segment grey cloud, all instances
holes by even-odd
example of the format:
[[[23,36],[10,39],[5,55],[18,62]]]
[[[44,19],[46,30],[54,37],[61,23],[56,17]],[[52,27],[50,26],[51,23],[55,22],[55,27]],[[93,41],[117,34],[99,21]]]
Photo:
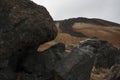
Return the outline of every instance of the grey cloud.
[[[120,0],[32,0],[39,4],[41,4],[45,6],[47,8],[51,15],[52,15],[53,19],[58,20],[59,18],[59,20],[68,18],[79,17],[84,17],[95,18],[99,18],[111,21],[120,23],[120,8],[119,10],[120,4],[119,6]]]

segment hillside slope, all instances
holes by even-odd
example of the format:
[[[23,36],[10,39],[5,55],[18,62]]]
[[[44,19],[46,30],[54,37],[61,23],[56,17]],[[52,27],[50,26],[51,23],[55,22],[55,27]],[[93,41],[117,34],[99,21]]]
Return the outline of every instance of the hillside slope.
[[[97,37],[101,39],[106,40],[113,44],[114,46],[119,47],[120,47],[120,24],[119,24],[112,22],[100,19],[96,19],[92,18],[94,19],[82,18],[72,18],[72,19],[57,21],[55,21],[55,23],[59,32],[59,35],[58,35],[59,37],[56,38],[57,41],[65,41],[63,42],[67,41],[68,44],[68,42],[73,43],[75,43],[76,40],[76,43],[80,41],[81,38],[82,40],[88,38],[93,37]],[[59,36],[60,34],[64,34],[63,33],[71,36],[71,39],[69,38],[66,39],[67,36],[65,35],[61,36],[62,37]],[[60,39],[63,38],[63,40]],[[74,42],[71,42],[72,41]]]

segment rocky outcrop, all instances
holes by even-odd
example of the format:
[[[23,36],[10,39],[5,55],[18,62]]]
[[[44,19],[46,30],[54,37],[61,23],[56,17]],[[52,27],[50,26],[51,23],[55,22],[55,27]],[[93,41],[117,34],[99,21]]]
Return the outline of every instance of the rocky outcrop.
[[[12,73],[18,73],[24,71],[24,69],[27,71],[31,73],[29,70],[26,70],[24,66],[23,65],[24,62],[27,61],[29,55],[33,56],[36,55],[37,51],[37,49],[39,46],[39,45],[54,39],[55,38],[57,34],[57,30],[55,26],[51,17],[46,9],[42,6],[36,4],[29,0],[0,0],[0,78],[2,77],[2,73],[6,73],[5,77],[6,76],[8,76],[6,79],[0,79],[1,80],[7,80],[7,78],[10,80],[14,80],[13,78],[15,78],[13,74],[13,77],[12,77]],[[35,64],[39,64],[39,61],[35,63]],[[32,61],[36,61],[37,60],[31,59]],[[30,69],[33,70],[35,69]],[[36,67],[35,65],[34,67]],[[11,76],[9,76],[10,74]]]
[[[39,53],[40,54],[33,54],[36,52],[33,52],[27,56],[22,64],[21,63],[22,72],[20,76],[20,80],[52,80],[67,80],[71,79],[78,80],[89,80],[90,78],[91,71],[94,63],[95,55],[93,52],[94,52],[94,49],[91,47],[85,46],[87,47],[77,48],[77,47],[73,49],[71,53],[69,53],[65,52],[65,45],[62,43],[57,43],[57,44],[44,51]],[[70,67],[67,67],[68,66]]]
[[[102,40],[99,39],[94,37],[95,38],[88,39],[84,41],[81,42],[79,48],[80,46],[80,48],[85,46],[89,46],[93,48],[95,52],[94,53],[96,54],[95,67],[97,68],[101,68],[99,67],[104,68],[109,68],[113,65],[115,64],[119,64],[120,61],[119,56],[120,58],[120,53],[119,49],[113,46],[113,45],[106,41]]]
[[[57,30],[54,25],[52,18],[44,7],[36,4],[29,0],[6,0],[2,1],[0,0],[0,80],[90,80],[90,77],[91,71],[95,60],[95,66],[98,67],[103,67],[108,68],[115,64],[118,64],[120,59],[120,54],[118,49],[112,46],[112,45],[105,41],[94,38],[85,41],[81,43],[79,47],[75,47],[71,52],[65,52],[65,44],[61,43],[59,43],[42,52],[38,52],[37,49],[40,45],[44,43],[54,39],[55,38],[57,34]],[[75,35],[78,37],[82,37],[80,36],[87,38],[86,36],[81,33],[78,34],[73,32],[67,32],[69,33],[73,33],[70,35]],[[70,28],[69,29],[70,31],[74,31]]]
[[[93,53],[94,51],[92,47],[90,48],[91,47],[87,48],[89,47],[77,48],[78,47],[74,48],[70,54],[66,57],[57,62],[57,64],[55,66],[55,73],[56,77],[55,75],[55,80],[90,80],[90,76],[94,61],[95,57],[94,53]]]
[[[8,61],[4,61],[4,60],[9,58],[12,54],[16,54],[18,53],[22,55],[27,55],[28,51],[32,49],[33,50],[38,50],[36,49],[40,46],[39,45],[54,39],[56,37],[57,31],[54,25],[53,21],[51,17],[47,11],[44,7],[36,4],[29,0],[3,0],[5,1],[0,1],[0,68],[7,66]]]
[[[54,67],[57,61],[58,61],[67,56],[67,53],[65,53],[65,45],[62,43],[58,43],[56,44],[45,51],[41,52],[38,52],[34,50],[29,51],[29,54],[27,55],[15,54],[10,57],[9,62],[9,67],[7,68],[1,69],[0,72],[0,80],[5,80],[9,79],[14,80],[18,79],[21,80],[54,80]],[[17,73],[19,74],[16,74]]]
[[[74,80],[90,80],[90,76],[91,72],[94,62],[95,56],[93,47],[91,47],[85,46],[80,48],[76,47],[70,52],[69,53],[65,52],[65,46],[63,43],[59,43],[55,45],[44,51],[39,54],[39,58],[37,54],[38,59],[36,58],[38,60],[42,62],[40,63],[42,67],[38,67],[40,68],[36,71],[40,71],[39,73],[42,73],[42,78],[36,77],[37,78],[35,79],[51,80],[71,80],[69,79]],[[28,67],[30,66],[29,61],[33,62],[30,59],[32,59],[32,56],[31,58],[30,57],[26,63],[28,68],[25,69],[29,69],[30,72],[33,69]],[[31,75],[32,74],[28,75],[27,73],[27,76],[30,76],[30,75],[34,77],[35,78],[35,76]],[[38,76],[36,75],[38,75],[38,73],[34,75]],[[38,66],[34,67],[33,68],[38,68],[36,67]],[[33,73],[35,72],[33,71],[32,71]],[[36,62],[38,61],[33,61]]]
[[[35,54],[35,52],[34,52],[26,57],[26,58],[22,64],[21,63],[22,72],[20,76],[20,80],[54,80],[54,67],[56,63],[57,62],[66,56],[65,51],[65,45],[63,43],[59,43],[51,47],[47,50],[43,52]]]

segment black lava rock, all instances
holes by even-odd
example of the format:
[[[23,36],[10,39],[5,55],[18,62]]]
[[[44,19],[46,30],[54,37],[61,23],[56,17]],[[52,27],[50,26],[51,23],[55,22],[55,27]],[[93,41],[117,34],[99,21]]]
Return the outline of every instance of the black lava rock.
[[[47,50],[43,52],[39,52],[41,53],[34,51],[29,52],[29,54],[27,56],[23,57],[24,56],[17,58],[15,57],[17,56],[13,57],[17,59],[16,60],[15,62],[18,62],[13,64],[13,65],[16,69],[18,71],[19,69],[19,73],[21,70],[21,75],[20,80],[54,80],[54,72],[53,72],[55,64],[64,57],[66,56],[64,52],[65,52],[65,45],[63,43],[59,43],[51,47]]]
[[[120,80],[120,65],[116,64],[115,66],[114,64],[108,72],[106,76],[105,75],[106,79],[107,80]]]
[[[44,65],[43,63],[45,70],[45,76],[46,80],[54,80],[54,69],[57,62],[63,58],[67,56],[67,54],[65,52],[65,44],[61,43],[57,43],[57,44],[51,47],[45,51],[40,54],[41,57],[44,62]]]
[[[113,65],[120,62],[120,58],[118,57],[120,57],[120,53],[119,49],[113,46],[113,45],[106,41],[102,40],[99,39],[94,37],[95,38],[91,38],[81,42],[79,47],[81,48],[85,46],[89,46],[94,48],[94,53],[96,54],[95,67],[98,68],[102,67],[103,68],[109,68]]]
[[[9,71],[13,72],[14,75],[17,73],[22,72],[32,73],[36,71],[37,74],[37,69],[39,73],[39,71],[38,67],[40,67],[42,63],[35,59],[38,59],[36,53],[37,53],[37,49],[39,46],[39,45],[54,39],[55,38],[57,34],[57,30],[54,24],[53,20],[47,10],[42,6],[38,5],[34,3],[30,0],[0,0],[0,74],[4,72],[7,76],[7,72]],[[12,78],[9,78],[9,80],[14,80],[15,76]],[[3,70],[7,68],[11,69],[9,70]],[[28,64],[30,65],[29,67],[24,64]],[[33,64],[34,61],[36,61],[37,62]],[[0,80],[4,80],[5,79],[0,79]],[[37,68],[34,67],[38,66],[37,67]]]
[[[0,80],[16,80],[17,78],[17,74],[13,71],[11,71],[13,70],[8,67],[5,68],[0,70]]]
[[[29,0],[0,0],[0,64],[3,66],[0,66],[0,68],[5,67],[7,63],[5,62],[9,62],[8,59],[12,54],[16,54],[21,52],[25,54],[26,54],[26,52],[32,49],[33,50],[37,50],[37,49],[39,45],[54,39],[55,38],[57,34],[57,30],[54,25],[53,21],[47,10],[42,6],[36,4]]]
[[[93,51],[93,49],[91,48],[87,49],[87,47],[83,47],[85,48],[74,48],[70,54],[66,57],[57,62],[56,66],[55,67],[55,76],[56,74],[55,80],[90,80],[90,76],[91,72],[94,62],[95,57]]]

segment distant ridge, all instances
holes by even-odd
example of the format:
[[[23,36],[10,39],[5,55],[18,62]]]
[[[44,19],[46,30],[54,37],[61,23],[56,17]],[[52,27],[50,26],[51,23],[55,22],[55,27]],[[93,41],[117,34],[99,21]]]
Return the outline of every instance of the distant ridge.
[[[69,42],[74,43],[76,40],[76,43],[80,41],[81,38],[82,40],[86,38],[96,37],[101,39],[104,40],[108,41],[114,45],[114,46],[119,47],[120,47],[120,24],[113,22],[101,19],[93,18],[89,18],[79,17],[77,18],[73,18],[62,20],[54,21],[56,26],[57,26],[57,28],[59,32],[58,34],[61,36],[58,36],[57,40],[62,40],[64,42]],[[70,36],[68,36],[69,34]],[[67,38],[69,37],[69,39]]]
[[[101,19],[95,18],[87,18],[83,17],[79,17],[77,18],[73,18],[62,20],[58,20],[57,22],[57,20],[54,22],[67,23],[72,23],[76,22],[87,23],[98,25],[105,26],[119,26],[120,28],[120,24],[114,22]]]

